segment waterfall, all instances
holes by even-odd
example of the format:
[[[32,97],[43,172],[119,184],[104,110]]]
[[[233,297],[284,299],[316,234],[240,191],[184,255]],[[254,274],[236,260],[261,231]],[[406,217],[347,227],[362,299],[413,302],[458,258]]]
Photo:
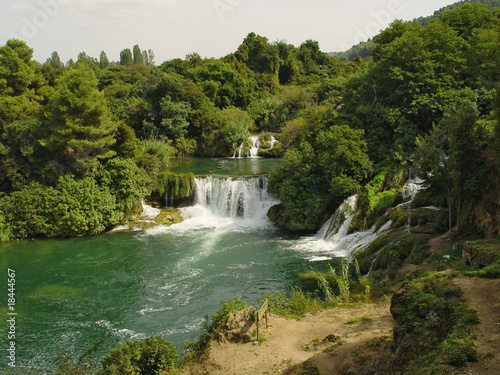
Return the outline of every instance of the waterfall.
[[[244,143],[243,143],[237,148],[239,149],[236,149],[233,155],[233,158],[241,158],[243,157]],[[238,154],[238,155],[235,154],[239,153]]]
[[[411,178],[407,180],[403,187],[402,192],[403,198],[405,199],[410,198],[410,201],[414,199],[418,192],[425,189],[426,188],[421,185],[425,182],[421,179],[418,177],[414,177],[416,178]]]
[[[354,195],[344,200],[344,201],[332,216],[313,237],[305,237],[292,246],[293,248],[302,252],[313,253],[314,255],[307,258],[311,261],[316,261],[326,259],[330,257],[345,257],[350,259],[354,251],[365,247],[373,241],[381,234],[390,228],[391,221],[389,221],[377,231],[375,226],[367,230],[348,233],[349,227],[357,209],[358,195]]]
[[[277,141],[275,137],[271,135],[271,138],[269,150],[273,149],[274,145],[278,142]]]
[[[161,212],[161,210],[148,205],[142,199],[141,203],[142,205],[143,211],[140,216],[143,219],[150,220],[154,220]]]
[[[348,232],[349,226],[353,218],[357,208],[357,204],[359,196],[356,194],[346,199],[339,207],[329,220],[325,223],[316,236],[325,240],[333,242],[337,241],[341,238],[346,236]]]
[[[270,197],[267,193],[268,176],[263,176],[229,177],[215,176],[195,177],[195,193],[194,201],[195,205],[200,205],[210,209],[212,213],[223,216],[230,217],[241,217],[246,218],[261,217],[265,217],[269,208],[277,202]]]
[[[253,158],[259,157],[258,156],[258,150],[260,146],[260,137],[258,135],[254,135],[249,137],[249,138],[252,142],[252,146],[249,151],[248,157]]]

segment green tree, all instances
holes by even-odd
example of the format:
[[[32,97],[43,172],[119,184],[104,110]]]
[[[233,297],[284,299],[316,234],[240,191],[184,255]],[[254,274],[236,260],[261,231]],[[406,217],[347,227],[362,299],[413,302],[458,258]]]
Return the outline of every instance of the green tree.
[[[188,129],[189,124],[188,120],[192,112],[190,102],[173,102],[168,95],[160,101],[160,105],[161,109],[160,114],[162,118],[161,123],[161,128],[166,136],[172,139],[184,138],[188,132],[187,127]]]
[[[106,186],[116,199],[117,203],[117,211],[122,212],[122,217],[131,214],[137,207],[141,201],[150,191],[151,179],[143,169],[138,167],[136,162],[132,159],[112,158],[97,174],[97,178],[102,186]]]
[[[112,119],[103,94],[97,90],[98,81],[93,71],[83,64],[76,64],[73,68],[69,69],[60,80],[55,92],[48,103],[46,121],[47,135],[41,144],[59,161],[63,163],[65,169],[75,172],[80,175],[84,175],[91,171],[96,171],[100,160],[112,157],[116,153],[110,149],[115,142],[114,138],[118,123]]]
[[[290,229],[310,232],[318,229],[322,216],[334,207],[341,203],[344,198],[359,190],[361,181],[366,177],[372,166],[367,154],[366,143],[363,139],[363,131],[356,130],[344,125],[330,125],[322,119],[325,115],[321,110],[309,114],[307,118],[294,121],[298,130],[293,134],[294,142],[288,142],[288,148],[284,155],[284,164],[271,174],[268,187],[269,191],[281,201],[282,205],[270,211],[278,223]]]
[[[21,185],[31,178],[36,169],[36,153],[38,148],[37,139],[40,126],[39,113],[46,92],[45,81],[41,73],[41,66],[32,59],[33,50],[27,46],[25,42],[17,40],[9,40],[6,45],[0,48],[0,190],[7,191],[20,188]]]
[[[232,151],[242,143],[248,139],[250,135],[249,130],[253,128],[253,121],[250,117],[247,112],[237,108],[229,108],[221,111],[218,116],[218,120],[220,125],[220,135],[226,144],[226,148],[228,148]]]
[[[133,65],[134,62],[132,52],[131,50],[127,48],[128,49],[123,49],[120,53],[120,65],[125,66],[129,66]]]
[[[106,53],[103,51],[101,51],[100,56],[99,65],[101,69],[106,69],[108,66],[109,68],[109,60]]]
[[[143,53],[140,48],[139,45],[135,44],[133,48],[133,63],[136,64],[144,64],[144,58]]]

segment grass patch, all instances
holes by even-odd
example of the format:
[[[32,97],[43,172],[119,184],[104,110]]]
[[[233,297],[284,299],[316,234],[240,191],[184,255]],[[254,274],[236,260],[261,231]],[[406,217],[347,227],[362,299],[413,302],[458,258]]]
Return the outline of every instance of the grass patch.
[[[324,303],[316,296],[311,293],[304,292],[299,288],[291,291],[290,296],[283,290],[281,291],[263,292],[264,299],[259,299],[257,304],[261,305],[267,297],[269,301],[269,311],[274,314],[284,317],[299,318],[303,316],[307,313],[315,313],[324,309],[325,307]]]

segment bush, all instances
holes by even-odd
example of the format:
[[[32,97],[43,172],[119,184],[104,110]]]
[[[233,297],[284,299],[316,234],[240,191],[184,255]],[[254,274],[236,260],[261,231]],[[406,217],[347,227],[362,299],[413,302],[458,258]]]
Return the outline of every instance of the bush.
[[[448,280],[446,275],[438,274],[430,274],[418,279],[414,280],[402,290],[392,296],[391,311],[395,321],[394,334],[394,347],[396,355],[393,372],[410,373],[416,373],[411,371],[420,368],[429,368],[445,362],[457,366],[463,366],[468,362],[477,360],[477,354],[472,340],[471,325],[479,322],[476,313],[470,309],[463,298],[461,289],[454,285]]]
[[[116,158],[109,161],[101,170],[97,176],[102,185],[106,186],[116,198],[117,210],[122,212],[125,217],[134,211],[134,209],[149,192],[152,181],[145,171],[137,166],[133,159],[129,159]]]
[[[102,362],[105,374],[114,375],[158,375],[163,371],[167,371],[174,368],[177,364],[178,356],[176,349],[173,344],[167,341],[159,335],[153,335],[141,341],[136,341],[128,340],[117,348],[111,350],[105,357]]]
[[[71,237],[97,234],[109,227],[119,223],[124,214],[117,209],[116,198],[106,186],[99,186],[95,179],[89,176],[76,181],[72,175],[63,175],[59,179],[55,187],[46,187],[37,183],[32,183],[4,198],[0,203],[0,210],[5,212],[2,227],[6,228],[3,232],[14,238],[25,238],[43,235],[49,237]]]

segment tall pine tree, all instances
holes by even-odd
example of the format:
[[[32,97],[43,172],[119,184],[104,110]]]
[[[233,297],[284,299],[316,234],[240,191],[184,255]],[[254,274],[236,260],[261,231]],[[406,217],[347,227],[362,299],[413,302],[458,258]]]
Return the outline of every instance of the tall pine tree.
[[[114,156],[115,152],[109,148],[115,143],[115,133],[118,125],[112,118],[104,96],[97,88],[98,81],[92,69],[84,64],[75,64],[75,66],[67,71],[60,80],[55,92],[48,104],[47,123],[48,135],[41,143],[49,149],[56,152],[55,158],[61,167],[58,173],[71,172],[81,176],[97,169],[100,160]]]

